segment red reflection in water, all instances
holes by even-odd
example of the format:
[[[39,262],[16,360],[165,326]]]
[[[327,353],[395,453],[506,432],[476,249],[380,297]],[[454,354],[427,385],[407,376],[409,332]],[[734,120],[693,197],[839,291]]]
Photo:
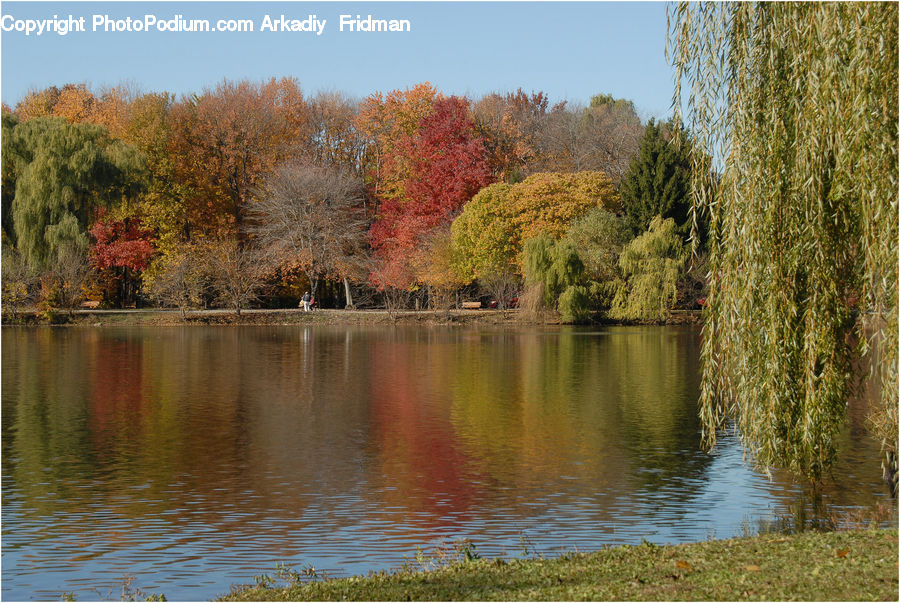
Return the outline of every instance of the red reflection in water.
[[[446,413],[449,405],[428,403],[438,389],[439,375],[434,374],[439,365],[447,366],[446,362],[424,365],[418,345],[386,341],[373,344],[371,366],[373,372],[370,411],[373,430],[379,451],[383,473],[396,489],[387,504],[403,506],[411,510],[428,511],[428,524],[432,526],[451,526],[467,521],[470,510],[481,491],[471,471],[471,459],[463,453],[461,443]]]
[[[140,342],[136,343],[126,340],[114,340],[99,338],[90,343],[93,370],[91,375],[89,429],[95,451],[102,456],[139,442],[141,427],[148,412],[144,390],[144,378],[143,347]]]

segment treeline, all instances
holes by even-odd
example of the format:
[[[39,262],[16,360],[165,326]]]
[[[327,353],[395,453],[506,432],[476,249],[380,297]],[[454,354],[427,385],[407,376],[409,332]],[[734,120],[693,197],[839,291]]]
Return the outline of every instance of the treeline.
[[[428,83],[354,100],[336,92],[305,96],[295,79],[229,82],[177,99],[169,93],[136,93],[121,87],[96,92],[74,84],[33,92],[2,114],[2,187],[3,303],[8,309],[34,303],[48,312],[89,301],[106,308],[153,304],[182,309],[222,305],[234,308],[295,305],[306,290],[326,306],[382,305],[447,308],[480,296],[496,299],[502,307],[517,298],[532,311],[558,310],[566,322],[606,316],[617,319],[660,319],[676,304],[696,304],[704,280],[688,270],[690,138],[671,123],[642,123],[630,101],[597,94],[586,107],[563,102],[551,106],[544,92],[493,93],[476,100],[443,95]]]

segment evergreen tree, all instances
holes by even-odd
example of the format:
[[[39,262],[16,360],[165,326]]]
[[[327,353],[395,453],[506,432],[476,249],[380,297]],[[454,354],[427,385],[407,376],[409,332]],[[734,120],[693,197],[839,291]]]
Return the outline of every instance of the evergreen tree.
[[[621,183],[620,192],[628,223],[634,234],[638,235],[646,231],[655,216],[674,219],[679,232],[686,237],[691,233],[690,211],[691,207],[691,164],[690,145],[685,136],[672,137],[674,128],[671,123],[658,123],[651,119],[647,125],[638,153],[632,161]]]

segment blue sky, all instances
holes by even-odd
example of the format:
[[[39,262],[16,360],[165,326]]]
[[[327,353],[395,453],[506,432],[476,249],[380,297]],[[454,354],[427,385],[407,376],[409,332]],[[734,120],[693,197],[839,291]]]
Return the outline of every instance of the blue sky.
[[[0,97],[12,106],[30,89],[81,81],[95,88],[128,82],[144,91],[197,92],[226,78],[259,80],[271,77],[295,76],[305,91],[336,90],[357,97],[429,81],[444,93],[478,97],[490,91],[543,90],[553,99],[585,103],[599,91],[632,99],[643,118],[668,116],[672,86],[672,71],[665,61],[666,4],[661,2],[400,2],[5,2],[0,5],[4,25],[13,26],[14,20],[84,17],[87,31],[62,35],[52,32],[27,36],[16,30],[0,32]],[[143,20],[148,13],[163,22],[181,14],[184,19],[251,19],[254,23],[254,32],[92,32],[93,15]],[[339,32],[339,15],[410,20],[411,31],[400,33]],[[305,19],[311,14],[326,22],[324,33],[258,31],[265,16]]]

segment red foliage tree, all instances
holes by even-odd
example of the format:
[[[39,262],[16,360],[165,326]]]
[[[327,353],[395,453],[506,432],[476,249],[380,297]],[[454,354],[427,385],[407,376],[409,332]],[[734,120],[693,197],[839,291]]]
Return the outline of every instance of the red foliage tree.
[[[123,220],[98,220],[89,231],[95,241],[90,250],[91,263],[100,271],[100,282],[105,302],[130,303],[133,299],[137,284],[135,274],[141,272],[147,268],[148,261],[155,251],[153,234],[151,230],[145,229],[139,219],[127,218]]]
[[[433,113],[423,118],[417,135],[402,137],[385,161],[386,166],[399,161],[410,167],[403,185],[404,197],[388,199],[382,204],[378,218],[370,230],[370,237],[377,256],[388,264],[382,272],[388,274],[408,274],[409,270],[402,270],[389,264],[407,262],[423,237],[439,226],[452,220],[479,190],[492,182],[491,171],[487,163],[484,145],[468,115],[467,100],[457,97],[448,97],[435,101]],[[388,283],[378,282],[380,286],[407,287],[412,283]]]
[[[155,251],[152,231],[143,228],[140,220],[131,218],[117,221],[99,221],[95,223],[90,232],[95,241],[91,251],[92,262],[98,269],[117,268],[126,268],[138,273],[146,269],[148,260]]]

